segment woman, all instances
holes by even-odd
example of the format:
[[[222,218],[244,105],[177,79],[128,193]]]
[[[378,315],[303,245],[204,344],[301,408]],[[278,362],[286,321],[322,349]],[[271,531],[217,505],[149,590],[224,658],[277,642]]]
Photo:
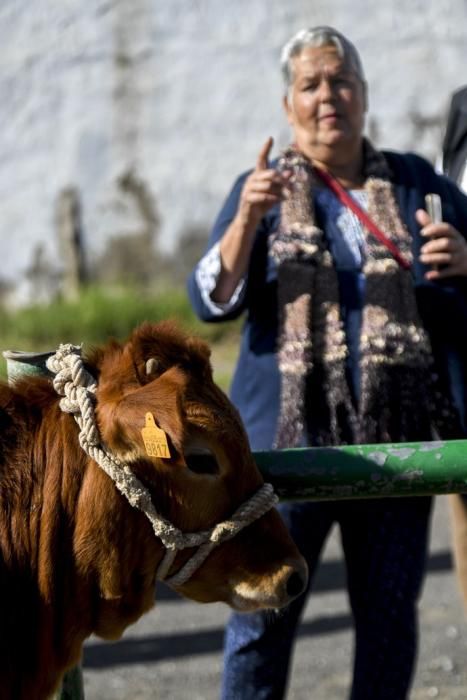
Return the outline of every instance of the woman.
[[[269,139],[260,151],[255,169],[238,178],[214,225],[208,249],[189,279],[189,294],[196,312],[206,321],[225,321],[247,312],[231,394],[243,418],[253,449],[284,447],[455,438],[464,434],[467,377],[461,360],[467,348],[467,198],[417,155],[377,152],[363,136],[367,91],[360,59],[354,45],[329,26],[300,31],[284,47],[281,60],[285,83],[284,109],[292,131],[293,143],[272,166],[267,163],[273,140]],[[407,697],[416,654],[416,610],[425,564],[431,502],[429,498],[282,505],[282,514],[310,567],[310,587],[324,542],[333,524],[339,524],[346,563],[348,590],[355,623],[355,655],[351,700],[402,700]],[[286,614],[233,616],[226,631],[223,700],[258,700],[284,697],[292,645],[306,594],[289,607]],[[442,197],[444,223],[433,224],[423,208],[425,195],[432,191]]]

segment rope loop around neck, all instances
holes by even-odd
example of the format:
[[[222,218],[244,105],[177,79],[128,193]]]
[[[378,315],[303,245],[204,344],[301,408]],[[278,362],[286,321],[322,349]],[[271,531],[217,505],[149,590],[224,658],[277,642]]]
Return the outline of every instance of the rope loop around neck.
[[[53,375],[53,386],[58,395],[63,397],[60,401],[60,407],[62,411],[72,414],[79,427],[79,443],[84,452],[95,461],[112,480],[131,505],[144,513],[151,523],[154,533],[162,542],[167,551],[159,566],[156,577],[176,587],[186,582],[207,557],[213,548],[233,537],[242,529],[256,520],[277,504],[278,500],[271,484],[263,484],[257,492],[238,508],[231,517],[209,529],[192,533],[184,533],[157,512],[149,492],[139,479],[135,476],[128,465],[117,458],[102,444],[95,417],[95,409],[97,384],[95,378],[85,369],[81,356],[81,347],[69,344],[61,344],[54,355],[47,359],[46,365]],[[196,546],[197,550],[175,575],[166,578],[178,550]]]

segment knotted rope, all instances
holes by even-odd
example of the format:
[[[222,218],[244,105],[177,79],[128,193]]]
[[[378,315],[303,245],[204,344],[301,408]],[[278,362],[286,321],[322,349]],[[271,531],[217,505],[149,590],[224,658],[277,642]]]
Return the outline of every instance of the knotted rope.
[[[95,409],[97,384],[93,376],[85,369],[81,356],[81,348],[70,344],[61,344],[54,355],[47,359],[47,368],[54,374],[53,385],[57,393],[65,398],[60,399],[60,409],[73,415],[79,427],[79,442],[81,447],[104,471],[113,481],[118,489],[131,505],[144,513],[151,523],[155,534],[162,542],[167,551],[157,571],[157,578],[165,581],[173,586],[179,586],[186,582],[216,546],[233,537],[242,529],[263,515],[279,501],[271,484],[265,484],[247,501],[238,508],[231,517],[209,529],[192,533],[184,533],[157,512],[152,502],[150,493],[133,473],[128,465],[112,455],[101,441],[95,418]],[[178,551],[190,547],[199,547],[193,555],[174,576],[166,577]]]

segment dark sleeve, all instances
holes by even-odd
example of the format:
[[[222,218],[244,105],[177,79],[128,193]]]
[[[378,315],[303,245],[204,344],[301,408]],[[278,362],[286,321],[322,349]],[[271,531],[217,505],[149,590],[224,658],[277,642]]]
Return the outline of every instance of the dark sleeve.
[[[240,197],[245,181],[251,171],[248,171],[240,176],[235,182],[220,211],[216,219],[211,231],[207,247],[205,252],[212,248],[214,244],[220,240],[237,213]]]
[[[220,240],[234,218],[236,214],[243,185],[249,173],[249,171],[240,176],[235,182],[222,207],[216,219],[210,234],[207,247],[203,254],[204,255]],[[220,322],[235,319],[244,311],[244,304],[236,306],[235,310],[223,314],[215,315],[203,300],[196,276],[197,265],[195,265],[188,278],[187,285],[188,294],[190,302],[197,316],[202,320],[208,322]]]

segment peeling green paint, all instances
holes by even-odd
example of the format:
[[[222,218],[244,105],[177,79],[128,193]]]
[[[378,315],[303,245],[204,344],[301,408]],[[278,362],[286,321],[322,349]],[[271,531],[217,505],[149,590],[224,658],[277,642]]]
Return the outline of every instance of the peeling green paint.
[[[277,451],[257,451],[253,455],[265,479],[273,484],[281,500],[325,500],[430,495],[467,492],[467,440],[402,443],[347,446],[328,448],[301,448]]]

